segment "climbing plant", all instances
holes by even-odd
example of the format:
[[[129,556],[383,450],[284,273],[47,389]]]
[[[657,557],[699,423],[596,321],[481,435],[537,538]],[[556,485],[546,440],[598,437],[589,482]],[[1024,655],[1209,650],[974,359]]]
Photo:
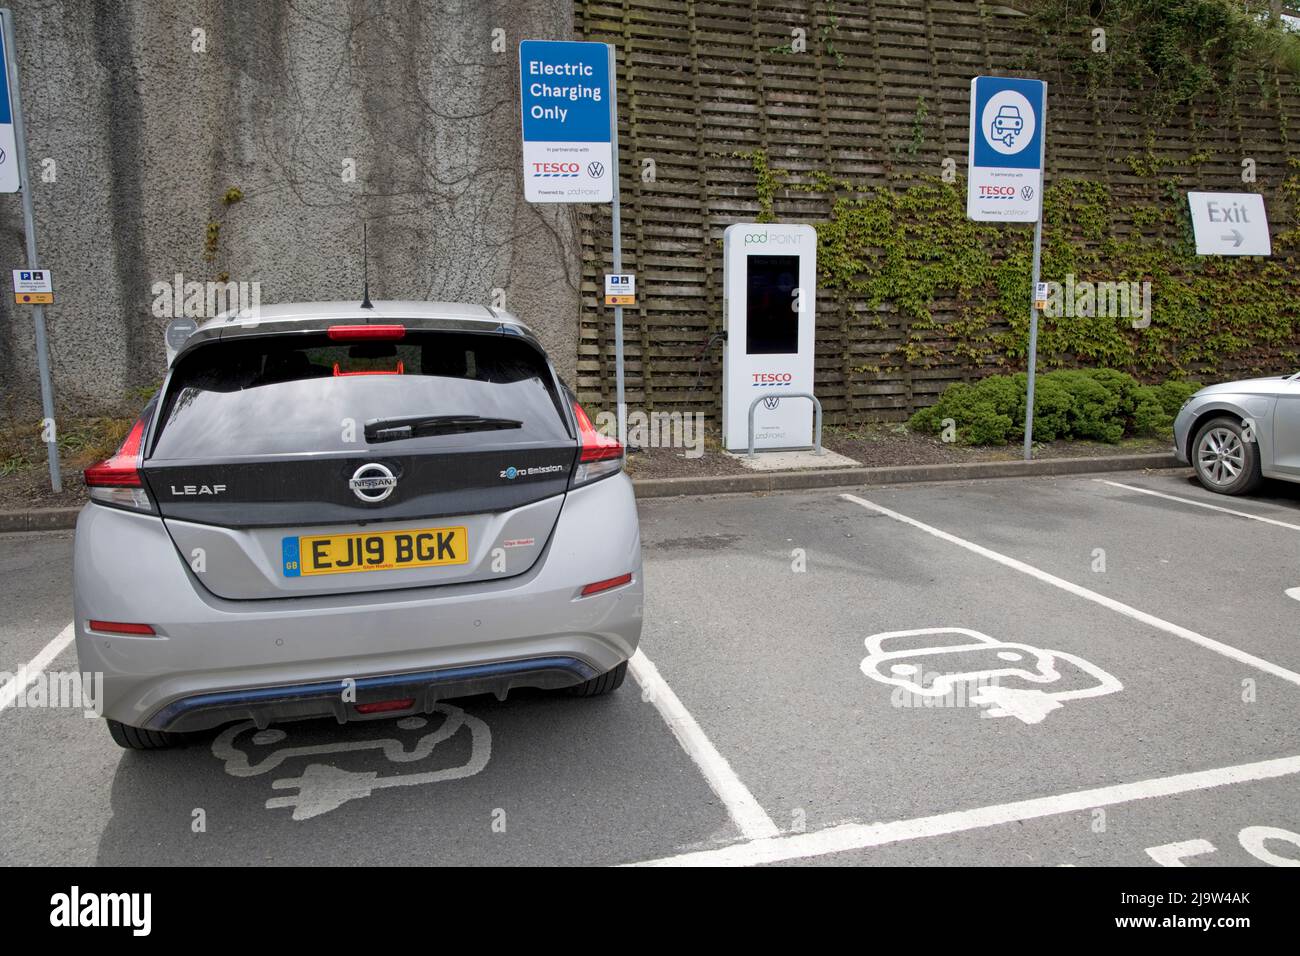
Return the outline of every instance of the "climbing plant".
[[[1270,76],[1276,69],[1300,77],[1300,38],[1272,17],[1266,0],[1036,0],[1021,5],[1029,14],[1042,40],[1033,57],[1040,68],[1063,64],[1084,79],[1089,96],[1120,83],[1141,91],[1153,119],[1164,123],[1180,109],[1208,95],[1224,101],[1235,95],[1242,80],[1254,81],[1266,96],[1271,85]],[[1090,44],[1062,42],[1063,38],[1090,37]]]
[[[624,18],[584,17],[588,39],[604,39],[646,52],[673,43],[682,56],[624,77],[652,122],[637,126],[636,154],[673,156],[659,188],[639,191],[638,256],[661,272],[673,294],[648,299],[642,315],[640,388],[715,415],[716,392],[701,388],[696,355],[710,356],[720,318],[720,228],[741,219],[814,223],[819,233],[818,388],[830,421],[898,420],[933,401],[945,385],[1025,368],[1033,229],[1028,225],[972,223],[965,215],[966,82],[971,72],[1040,76],[1049,82],[1050,119],[1042,279],[1054,283],[1135,284],[1151,315],[1098,314],[1095,296],[1040,321],[1040,368],[1115,367],[1149,383],[1164,376],[1204,381],[1300,367],[1300,253],[1296,242],[1300,149],[1287,133],[1300,106],[1300,40],[1284,31],[1261,0],[1003,0],[905,5],[862,1],[740,5],[725,25],[654,23],[659,0],[615,0]],[[1190,191],[1259,191],[1266,200],[1273,241],[1271,259],[1196,256],[1185,195]],[[582,387],[606,400],[612,354],[602,312],[585,310]],[[727,67],[742,51],[798,35],[808,43],[771,49],[752,69]],[[586,278],[599,283],[599,258],[584,264]]]
[[[1040,323],[1040,360],[1046,367],[1091,364],[1126,369],[1148,377],[1214,373],[1227,358],[1234,369],[1258,360],[1300,362],[1300,276],[1295,266],[1300,205],[1300,165],[1292,159],[1270,205],[1275,255],[1267,260],[1199,257],[1195,252],[1180,170],[1215,161],[1213,151],[1198,143],[1194,119],[1182,156],[1156,149],[1155,127],[1185,121],[1191,105],[1279,95],[1283,83],[1300,85],[1300,39],[1268,16],[1268,3],[1234,0],[1042,0],[1021,5],[1042,37],[1038,59],[1066,69],[1087,97],[1100,97],[1122,85],[1136,92],[1148,121],[1143,147],[1121,159],[1126,170],[1147,185],[1116,192],[1101,179],[1054,178],[1044,194],[1043,281],[1127,283],[1149,292],[1150,322],[1134,324],[1134,315],[1099,315],[1094,304],[1073,302]],[[904,316],[901,343],[867,370],[928,366],[957,359],[985,369],[1023,364],[1027,343],[1031,247],[1029,228],[973,223],[965,217],[965,182],[923,177],[865,184],[850,183],[823,170],[787,174],[760,149],[742,154],[754,171],[760,221],[772,221],[782,190],[817,194],[826,203],[824,220],[818,223],[820,282],[833,299],[866,323],[883,329],[891,312]],[[907,153],[917,154],[925,142],[928,114],[926,100],[918,99]],[[1104,57],[1083,41],[1103,29]]]
[[[777,192],[784,185],[786,178],[784,173],[771,167],[766,150],[760,149],[748,152],[734,153],[735,156],[749,161],[755,176],[755,188],[759,205],[758,222],[773,222],[775,218],[774,205]]]
[[[1281,192],[1286,202],[1273,208],[1275,257],[1265,260],[1214,259],[1196,256],[1187,216],[1180,203],[1140,202],[1117,205],[1108,185],[1069,178],[1050,184],[1044,197],[1043,281],[1066,283],[1067,274],[1081,283],[1099,280],[1150,285],[1151,323],[1134,329],[1135,315],[1098,315],[1096,307],[1063,308],[1040,323],[1040,359],[1046,367],[1088,364],[1127,369],[1150,376],[1214,372],[1221,361],[1263,348],[1280,349],[1289,360],[1300,358],[1300,275],[1291,264],[1300,235],[1300,163],[1293,161]],[[838,301],[858,303],[867,321],[883,328],[882,307],[888,305],[905,317],[906,334],[887,362],[924,367],[947,355],[986,368],[1021,364],[1027,339],[1031,247],[1029,229],[975,223],[966,218],[964,184],[920,177],[902,189],[859,187],[816,172],[793,189],[825,196],[826,218],[817,223],[819,284]],[[1161,226],[1172,239],[1154,243],[1141,234],[1115,235],[1110,226],[1117,217],[1146,229]],[[783,178],[764,158],[753,161],[774,192]],[[957,318],[940,323],[941,302],[957,302]]]

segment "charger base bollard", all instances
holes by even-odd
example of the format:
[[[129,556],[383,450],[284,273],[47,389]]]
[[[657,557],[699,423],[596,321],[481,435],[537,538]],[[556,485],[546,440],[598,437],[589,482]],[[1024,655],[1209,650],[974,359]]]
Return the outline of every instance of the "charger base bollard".
[[[822,435],[823,413],[821,402],[812,393],[798,392],[796,393],[786,393],[780,397],[787,399],[808,399],[813,403],[815,424],[815,433],[813,449],[815,455],[823,457],[825,453],[822,447]],[[756,457],[755,446],[754,428],[755,414],[759,404],[768,400],[765,396],[758,396],[750,404],[748,412],[748,449],[746,457],[752,459]]]

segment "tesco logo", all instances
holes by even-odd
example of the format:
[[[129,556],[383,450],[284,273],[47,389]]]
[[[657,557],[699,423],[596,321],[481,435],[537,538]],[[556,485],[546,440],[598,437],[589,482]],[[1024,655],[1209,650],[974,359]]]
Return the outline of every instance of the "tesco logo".
[[[980,185],[979,190],[981,198],[1013,198],[1015,194],[1015,186],[998,186]]]
[[[752,373],[752,387],[778,386],[784,386],[792,384],[792,373],[757,372],[759,373]]]
[[[580,164],[573,162],[533,162],[532,167],[532,176],[548,178],[563,178],[578,177],[580,170]]]

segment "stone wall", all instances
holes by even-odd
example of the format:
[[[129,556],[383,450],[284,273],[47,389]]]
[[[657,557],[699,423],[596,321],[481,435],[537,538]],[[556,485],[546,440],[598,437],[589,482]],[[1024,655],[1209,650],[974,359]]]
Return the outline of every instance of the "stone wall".
[[[526,205],[521,196],[516,46],[521,38],[571,38],[572,5],[564,0],[293,0],[185,0],[117,2],[14,0],[14,13],[42,264],[54,272],[57,304],[47,310],[57,402],[62,413],[130,412],[164,373],[163,318],[154,315],[153,283],[184,280],[260,282],[261,303],[361,298],[362,222],[369,222],[371,296],[490,303],[494,289],[504,290],[505,304],[538,332],[566,376],[573,377],[577,349],[579,248],[573,207]],[[0,307],[0,414],[28,414],[38,397],[31,316],[7,295]],[[0,255],[7,270],[23,262],[20,196],[0,196]]]

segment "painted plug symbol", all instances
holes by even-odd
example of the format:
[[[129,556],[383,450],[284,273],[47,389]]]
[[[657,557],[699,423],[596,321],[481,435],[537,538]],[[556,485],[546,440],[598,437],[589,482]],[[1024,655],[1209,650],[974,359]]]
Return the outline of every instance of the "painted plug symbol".
[[[309,763],[299,776],[272,780],[271,789],[299,791],[266,800],[267,809],[291,808],[293,820],[306,820],[335,809],[352,800],[364,798],[381,789],[429,784],[469,777],[483,770],[491,756],[491,734],[485,722],[450,704],[437,703],[432,710],[443,718],[437,726],[429,729],[429,721],[423,716],[410,716],[397,721],[392,729],[407,732],[423,732],[411,742],[397,737],[367,738],[345,738],[320,744],[286,745],[288,733],[278,727],[256,732],[252,721],[230,726],[213,741],[212,753],[224,762],[225,772],[236,777],[252,777],[270,773],[291,760],[329,755],[339,756],[378,751],[388,765],[403,767],[426,760],[462,729],[469,729],[470,757],[461,765],[414,773],[397,772],[381,776],[375,771],[351,771],[331,764]],[[249,751],[235,743],[246,734],[255,747],[273,747],[254,762]]]
[[[265,802],[268,809],[293,808],[292,818],[299,821],[309,819],[335,809],[351,800],[370,796],[375,788],[388,785],[379,780],[376,771],[355,772],[328,765],[310,764],[299,777],[272,780],[272,790],[298,789],[298,794],[271,798]]]

